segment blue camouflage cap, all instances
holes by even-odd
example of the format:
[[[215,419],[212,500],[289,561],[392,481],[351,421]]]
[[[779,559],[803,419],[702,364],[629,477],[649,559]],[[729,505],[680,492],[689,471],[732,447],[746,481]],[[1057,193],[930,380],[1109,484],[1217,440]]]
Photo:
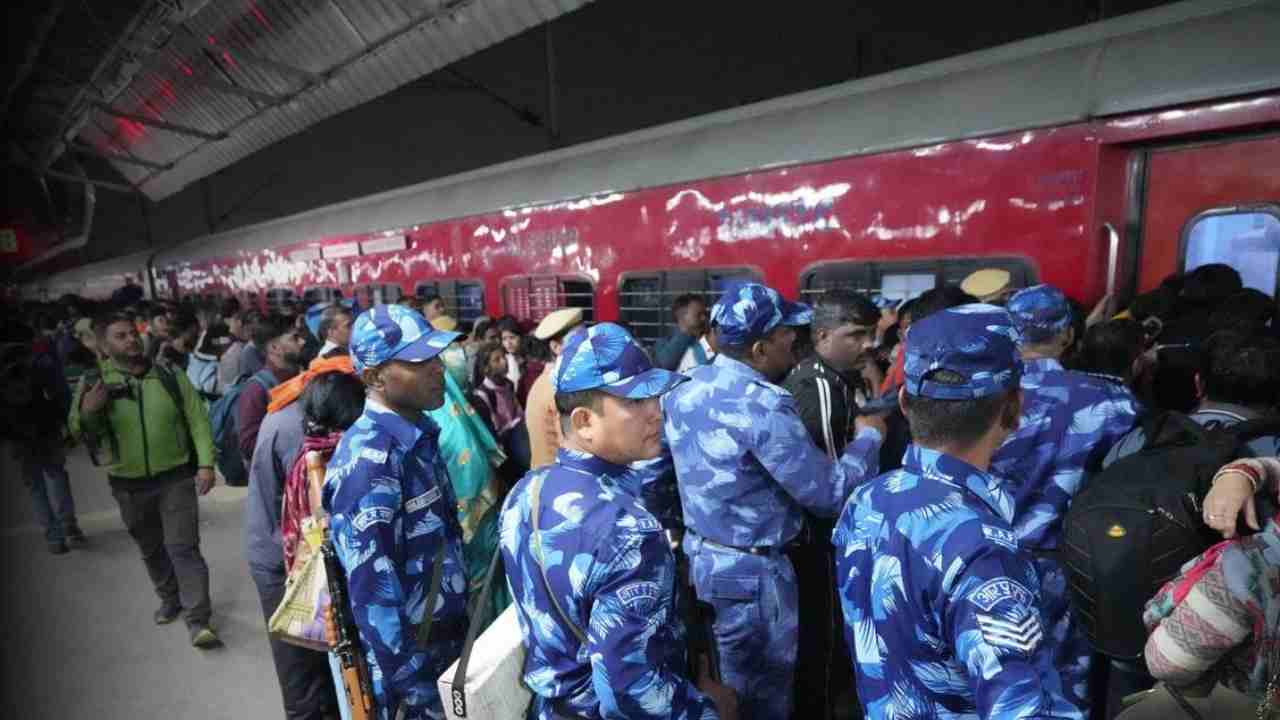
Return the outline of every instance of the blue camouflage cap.
[[[1041,284],[1020,290],[1011,297],[1006,305],[1019,335],[1019,343],[1032,344],[1048,341],[1072,326],[1073,313],[1071,303],[1061,291],[1051,285]]]
[[[932,314],[912,325],[907,334],[904,368],[906,390],[910,395],[943,400],[962,400],[982,398],[1016,386],[1022,374],[1023,364],[1016,343],[1017,333],[1009,313],[1003,308],[985,304],[968,304]],[[958,383],[944,383],[933,379],[934,373],[943,369],[962,378]]]
[[[304,318],[309,332],[315,337],[320,340],[324,340],[319,333],[320,322],[324,311],[335,304],[348,310],[357,315],[359,311],[354,299],[345,299],[335,302],[324,302],[316,303],[307,308]]]
[[[787,301],[775,290],[759,283],[744,283],[726,290],[710,311],[710,324],[718,329],[718,343],[734,347],[745,346],[767,335],[780,325],[801,326],[812,323],[812,310],[808,305]]]
[[[602,323],[571,334],[562,351],[554,377],[554,389],[557,394],[592,390],[600,390],[620,398],[641,399],[659,396],[688,378],[661,368],[654,368],[646,353],[625,329],[613,323]]]
[[[408,362],[421,362],[435,357],[459,337],[459,333],[435,330],[420,313],[404,306],[382,304],[359,315],[353,323],[350,344],[350,353],[355,371],[359,373],[370,367],[376,367],[392,359]]]

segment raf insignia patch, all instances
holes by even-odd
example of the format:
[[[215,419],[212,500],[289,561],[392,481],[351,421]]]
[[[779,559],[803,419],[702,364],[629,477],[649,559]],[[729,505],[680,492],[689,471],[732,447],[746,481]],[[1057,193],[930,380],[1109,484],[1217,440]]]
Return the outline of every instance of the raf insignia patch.
[[[1010,612],[1003,612],[995,615],[978,613],[976,619],[983,638],[988,645],[1027,654],[1032,653],[1040,644],[1043,634],[1037,613],[1032,609],[1024,607],[1014,606]]]
[[[1017,550],[1017,542],[1015,534],[1008,530],[1001,528],[983,524],[982,527],[982,533],[987,540],[1013,550]]]

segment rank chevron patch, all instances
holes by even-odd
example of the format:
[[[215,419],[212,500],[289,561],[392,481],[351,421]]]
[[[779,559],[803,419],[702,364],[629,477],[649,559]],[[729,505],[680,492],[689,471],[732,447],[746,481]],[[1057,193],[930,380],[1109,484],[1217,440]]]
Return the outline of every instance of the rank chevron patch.
[[[1034,613],[1029,613],[1019,621],[1013,621],[990,615],[978,613],[976,618],[983,637],[987,644],[1029,654],[1038,646],[1043,636],[1038,616]]]

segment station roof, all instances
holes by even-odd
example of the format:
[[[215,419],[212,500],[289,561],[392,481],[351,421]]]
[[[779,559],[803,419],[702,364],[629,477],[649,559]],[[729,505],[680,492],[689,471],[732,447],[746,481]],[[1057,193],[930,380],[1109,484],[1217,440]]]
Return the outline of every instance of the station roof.
[[[155,201],[328,117],[368,101],[485,48],[585,5],[589,0],[133,0],[100,3],[54,0],[43,3],[27,2],[26,21],[17,23],[10,8],[10,51],[3,108],[11,161],[53,177],[77,181],[85,175],[66,171],[64,158],[89,156],[91,163],[108,162],[120,177],[94,182],[139,190]]]

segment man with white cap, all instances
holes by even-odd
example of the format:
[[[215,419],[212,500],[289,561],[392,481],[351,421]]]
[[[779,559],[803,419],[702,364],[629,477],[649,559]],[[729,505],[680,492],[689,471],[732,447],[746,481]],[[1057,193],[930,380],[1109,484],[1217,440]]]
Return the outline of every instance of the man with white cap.
[[[443,711],[436,680],[460,654],[467,628],[467,596],[462,534],[457,518],[457,504],[439,447],[439,428],[425,412],[443,405],[445,389],[444,368],[438,356],[459,334],[435,330],[420,313],[398,305],[379,305],[360,315],[352,326],[350,352],[354,369],[366,385],[367,395],[363,414],[344,434],[327,468],[323,497],[336,553],[348,579],[350,607],[368,663],[380,720],[391,720],[400,710],[405,720],[442,717]],[[430,637],[422,638],[419,630],[430,611]]]
[[[1003,305],[1012,291],[1012,277],[1009,271],[997,268],[983,268],[969,274],[962,282],[960,286],[963,291],[975,297],[981,302]]]
[[[530,469],[537,469],[553,462],[562,438],[554,399],[553,378],[557,363],[553,362],[548,364],[530,388],[525,406],[525,421],[528,432],[531,452]],[[553,357],[559,358],[569,335],[583,326],[583,312],[581,308],[561,308],[545,316],[533,332],[534,337],[548,344]]]

